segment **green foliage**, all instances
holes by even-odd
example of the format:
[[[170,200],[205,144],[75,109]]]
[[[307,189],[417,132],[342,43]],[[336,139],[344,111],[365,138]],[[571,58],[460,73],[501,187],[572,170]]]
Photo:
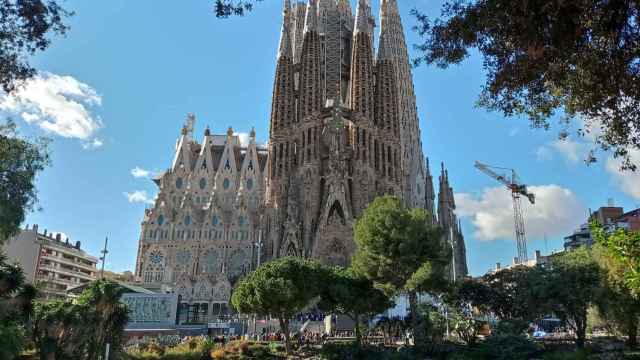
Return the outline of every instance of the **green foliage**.
[[[0,359],[15,359],[22,351],[27,339],[26,333],[23,325],[18,322],[12,321],[7,321],[3,322],[0,322]]]
[[[349,316],[355,323],[356,342],[360,344],[360,329],[359,325],[361,320],[370,318],[375,315],[380,313],[389,308],[394,304],[384,292],[374,287],[373,282],[362,276],[355,274],[352,270],[339,267],[335,267],[327,270],[327,278],[322,281],[324,285],[321,294],[321,300],[318,305],[323,311],[340,313]]]
[[[589,352],[584,349],[574,351],[557,351],[543,354],[542,360],[585,360],[589,359]]]
[[[500,319],[515,319],[532,321],[548,310],[546,303],[548,300],[544,293],[547,283],[546,276],[549,274],[544,269],[537,267],[516,266],[512,268],[503,270],[490,274],[484,276],[481,281],[489,288],[489,301],[487,305],[491,311],[495,313]]]
[[[396,352],[395,348],[389,348],[369,346],[360,346],[356,343],[344,344],[336,344],[330,343],[324,345],[320,352],[320,358],[324,360],[416,360],[425,358],[424,354],[419,353],[412,348],[399,348]]]
[[[529,328],[529,324],[527,321],[515,319],[510,320],[502,320],[498,322],[495,332],[499,335],[524,335],[525,331]]]
[[[0,124],[0,194],[4,194],[0,198],[0,244],[8,238],[14,235],[19,231],[19,227],[25,218],[26,213],[32,210],[37,200],[37,194],[34,183],[36,175],[48,165],[49,159],[47,152],[47,141],[43,139],[32,141],[18,137],[15,123],[9,121],[4,124]],[[5,40],[0,35],[0,48],[1,50]],[[0,50],[0,67],[2,69],[3,54]],[[0,10],[6,0],[0,0]],[[0,84],[3,78],[0,74]],[[1,19],[0,24],[5,21]],[[4,31],[0,29],[0,34]]]
[[[240,280],[233,292],[231,303],[238,312],[249,314],[255,314],[263,316],[271,316],[278,319],[286,341],[287,353],[290,353],[289,326],[289,319],[299,312],[315,298],[320,295],[322,279],[326,278],[326,271],[317,262],[291,257],[283,257],[264,264],[244,278]]]
[[[358,248],[352,262],[355,271],[371,279],[392,294],[402,291],[421,291],[422,282],[410,281],[419,269],[426,269],[421,272],[434,274],[436,270],[428,270],[437,266],[445,267],[448,263],[447,253],[441,241],[442,237],[442,229],[432,226],[428,214],[420,209],[407,210],[403,207],[400,199],[391,196],[377,197],[367,208],[355,225],[354,236]],[[429,279],[421,276],[423,281]]]
[[[221,18],[226,18],[233,15],[242,16],[249,12],[253,10],[254,2],[259,2],[263,0],[214,0],[214,10],[216,17]]]
[[[54,0],[32,0],[28,1],[14,0],[0,0],[0,11],[2,15],[0,19],[0,70],[0,85],[5,92],[13,91],[20,82],[34,75],[36,70],[28,64],[28,57],[39,51],[44,51],[50,44],[50,34],[64,35],[68,28],[63,24],[63,19],[72,14],[62,8]]]
[[[111,344],[111,353],[116,354],[121,353],[125,326],[128,320],[128,313],[125,305],[119,301],[124,289],[117,284],[109,281],[96,281],[89,286],[75,302],[60,301],[37,304],[35,309],[34,326],[34,340],[42,358],[46,358],[51,353],[55,354],[55,359],[66,359],[83,360],[96,359],[103,352],[107,343]]]
[[[610,233],[597,224],[592,224],[592,235],[596,241],[606,252],[605,256],[609,258],[609,267],[616,270],[609,275],[616,279],[622,279],[625,285],[636,298],[640,297],[640,232],[635,232],[622,229],[617,229]]]
[[[600,290],[602,276],[600,268],[593,258],[590,251],[584,247],[555,257],[552,263],[552,269],[549,273],[546,292],[547,297],[553,300],[556,312],[576,333],[576,343],[579,348],[584,347],[587,323],[587,312]]]
[[[480,330],[484,323],[477,320],[471,312],[463,309],[454,308],[450,310],[450,315],[452,323],[452,329],[459,339],[468,345],[472,346],[476,343]]]
[[[628,267],[623,262],[619,261],[615,254],[607,247],[599,241],[593,248],[594,258],[603,270],[603,283],[600,292],[594,300],[597,307],[597,312],[605,326],[616,332],[621,333],[627,336],[627,345],[634,348],[637,344],[637,339],[638,327],[640,319],[640,304],[635,293],[629,287],[627,276]]]
[[[628,156],[630,148],[640,149],[640,138],[637,130],[640,126],[640,67],[640,4],[636,1],[600,1],[596,0],[554,1],[506,0],[482,1],[478,0],[464,1],[449,0],[445,2],[440,18],[434,21],[414,9],[419,25],[415,28],[425,41],[416,47],[422,53],[417,60],[445,68],[468,57],[471,49],[477,49],[484,58],[483,63],[487,76],[479,101],[481,106],[502,112],[506,116],[527,115],[534,127],[549,127],[548,121],[555,113],[563,112],[566,121],[579,117],[584,123],[581,133],[591,133],[602,148],[624,158],[624,167],[635,169]]]
[[[494,335],[496,336],[491,336],[484,342],[479,345],[478,348],[473,351],[473,359],[492,360],[526,360],[534,358],[534,355],[541,351],[541,348],[530,340],[523,336],[507,335]]]
[[[424,344],[424,329],[420,322],[417,306],[417,292],[437,292],[446,289],[445,274],[449,259],[448,250],[444,245],[442,239],[443,234],[440,228],[433,226],[428,214],[422,209],[405,209],[400,199],[391,196],[377,197],[366,209],[355,225],[354,234],[357,249],[351,263],[355,271],[369,279],[390,295],[406,292],[409,297],[413,332],[416,344]]]
[[[26,327],[27,321],[32,312],[32,302],[36,295],[35,289],[30,285],[25,285],[25,279],[23,271],[19,266],[8,264],[6,255],[0,251],[0,359],[13,359],[21,352],[25,344],[27,338],[26,333]]]

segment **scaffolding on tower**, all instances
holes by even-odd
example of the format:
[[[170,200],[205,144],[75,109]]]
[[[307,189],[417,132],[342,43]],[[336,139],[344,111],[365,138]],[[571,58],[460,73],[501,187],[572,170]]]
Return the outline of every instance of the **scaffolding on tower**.
[[[525,196],[531,204],[535,204],[535,194],[528,192],[526,185],[521,184],[514,169],[492,166],[476,161],[474,166],[489,176],[506,186],[511,193],[512,197],[514,213],[514,223],[517,247],[517,252],[516,263],[524,263],[528,261],[527,250],[527,243],[525,230],[524,217],[522,210],[521,196]],[[497,172],[497,171],[509,171],[511,176]]]

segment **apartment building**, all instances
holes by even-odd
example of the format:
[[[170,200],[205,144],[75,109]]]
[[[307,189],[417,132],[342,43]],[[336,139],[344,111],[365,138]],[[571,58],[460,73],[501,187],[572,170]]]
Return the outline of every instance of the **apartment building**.
[[[66,298],[68,289],[96,280],[97,276],[97,263],[99,259],[81,250],[81,242],[70,243],[68,238],[63,240],[61,235],[38,231],[38,225],[34,225],[31,229],[27,228],[11,239],[3,246],[3,250],[11,261],[19,263],[23,269],[26,278],[29,283],[35,284],[40,291],[40,297],[49,300]]]

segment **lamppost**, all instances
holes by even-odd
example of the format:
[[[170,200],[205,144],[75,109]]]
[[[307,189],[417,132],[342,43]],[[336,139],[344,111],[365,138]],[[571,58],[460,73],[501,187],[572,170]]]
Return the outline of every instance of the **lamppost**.
[[[263,226],[261,226],[258,233],[258,240],[254,245],[257,250],[257,264],[256,269],[260,267],[261,263],[261,250],[263,246],[262,235],[262,227]],[[253,320],[253,333],[257,338],[257,318],[255,314],[254,313]],[[262,217],[261,215],[260,224],[262,225]]]
[[[100,278],[103,279],[104,277],[104,269],[106,260],[106,256],[108,253],[107,247],[108,241],[108,236],[107,238],[106,236],[103,250],[101,252],[102,256],[99,258],[102,262],[101,267]]]

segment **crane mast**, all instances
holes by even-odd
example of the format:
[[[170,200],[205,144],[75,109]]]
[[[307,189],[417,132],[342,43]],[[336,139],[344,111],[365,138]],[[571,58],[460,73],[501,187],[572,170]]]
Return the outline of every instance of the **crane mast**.
[[[520,183],[514,169],[502,168],[488,165],[476,161],[474,166],[484,173],[506,186],[511,193],[513,203],[514,217],[514,224],[517,247],[517,254],[516,263],[523,263],[528,260],[527,251],[527,245],[523,213],[522,211],[521,196],[525,196],[531,204],[535,204],[535,194],[528,192],[526,185]],[[499,173],[493,170],[506,170],[510,172],[511,176]]]

